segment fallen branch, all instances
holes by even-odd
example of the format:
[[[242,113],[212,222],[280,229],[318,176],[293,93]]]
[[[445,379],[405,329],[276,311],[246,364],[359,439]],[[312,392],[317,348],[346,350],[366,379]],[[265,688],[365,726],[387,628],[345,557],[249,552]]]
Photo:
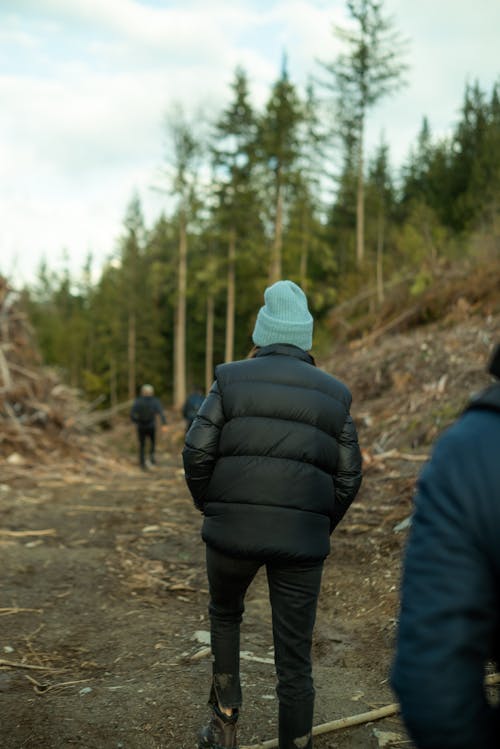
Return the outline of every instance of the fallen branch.
[[[42,684],[32,677],[25,675],[26,679],[28,679],[34,686],[34,690],[37,694],[41,694],[45,693],[54,689],[58,689],[92,681],[90,678],[57,683],[55,684]]]
[[[369,466],[373,462],[379,462],[388,459],[397,459],[416,462],[424,462],[428,460],[429,456],[427,454],[423,454],[400,452],[398,449],[394,448],[393,449],[379,453],[369,453],[365,451],[363,456]]]
[[[244,660],[274,665],[275,662],[273,658],[270,658],[255,656],[251,653],[246,651],[240,651],[240,658]],[[199,650],[189,657],[190,662],[194,662],[200,660],[206,657],[210,657],[212,654],[211,647],[206,647]]]
[[[334,308],[332,317],[336,318],[339,312],[344,312],[352,308],[355,308],[357,304],[377,295],[378,290],[375,286],[371,286],[364,289],[354,296],[340,303]],[[408,281],[414,279],[414,274],[412,273],[385,283],[383,288],[386,290],[395,286],[406,283]]]
[[[211,652],[211,647],[206,647],[199,650],[190,656],[189,660],[193,662],[198,661],[206,657],[210,657],[212,653]]]
[[[9,366],[10,370],[14,371],[27,377],[37,382],[41,379],[39,374],[33,371],[12,362],[9,362]]]
[[[135,509],[120,506],[108,506],[88,505],[74,504],[76,505],[71,505],[71,509],[67,510],[67,514],[72,514],[75,512],[94,512],[92,511],[101,512],[127,512],[131,513],[135,512]]]
[[[35,443],[27,433],[18,419],[14,410],[10,404],[5,400],[3,406],[7,414],[15,428],[21,440],[28,448],[33,449],[35,448]]]
[[[21,662],[9,661],[4,659],[0,659],[0,667],[15,668],[27,669],[32,670],[38,670],[46,672],[52,672],[56,673],[61,671],[64,669],[56,669],[45,666],[35,665],[25,663]]]
[[[9,390],[12,384],[12,379],[11,377],[8,363],[3,351],[3,347],[0,345],[0,373],[2,377],[3,383],[5,387],[5,390]]]
[[[10,615],[27,612],[43,613],[43,609],[28,608],[10,607],[0,608],[0,616],[5,616]]]
[[[425,454],[417,454],[407,453],[401,452],[396,449],[389,451],[385,454],[385,458],[391,458],[409,461],[418,462],[424,462],[429,459],[429,455]]]
[[[352,342],[351,347],[354,349],[358,349],[363,347],[368,344],[370,344],[386,333],[398,327],[401,323],[405,322],[415,316],[416,316],[419,311],[418,305],[414,305],[410,309],[406,310],[393,319],[389,321],[377,329],[360,339]]]
[[[394,715],[398,714],[400,710],[399,703],[389,703],[391,704],[359,714],[338,719],[313,727],[311,735],[316,736],[361,724],[370,722]],[[256,744],[242,746],[241,749],[275,749],[279,743],[277,739],[272,739]],[[497,673],[486,676],[484,681],[485,685],[490,686],[500,683],[500,673]]]
[[[122,411],[129,409],[133,403],[133,400],[129,400],[118,404],[110,408],[90,413],[88,411],[83,414],[78,415],[67,421],[66,426],[74,426],[87,427],[95,425],[110,418],[112,416]]]
[[[15,537],[40,536],[52,536],[56,535],[56,529],[49,529],[26,531],[13,531],[5,529],[0,529],[0,536]]]
[[[353,726],[369,722],[394,715],[399,712],[399,706],[396,702],[391,704],[363,713],[331,721],[314,727],[311,735],[316,736]],[[278,739],[272,739],[261,743],[241,747],[241,749],[273,749],[278,747]]]

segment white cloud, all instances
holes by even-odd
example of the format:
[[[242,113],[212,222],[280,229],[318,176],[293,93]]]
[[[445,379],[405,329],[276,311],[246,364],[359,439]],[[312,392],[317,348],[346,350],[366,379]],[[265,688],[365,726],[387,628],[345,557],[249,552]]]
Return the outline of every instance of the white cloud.
[[[149,7],[134,0],[21,0],[6,0],[3,10],[10,7],[12,11],[11,21],[29,14],[30,25],[35,27],[42,22],[51,21],[53,31],[60,33],[68,31],[73,35],[87,38],[91,44],[92,37],[118,43],[110,46],[107,51],[130,66],[136,66],[142,55],[145,61],[154,62],[172,60],[187,62],[216,55],[227,46],[227,40],[246,28],[260,22],[261,16],[248,8],[228,4],[185,2],[174,7],[164,8]],[[134,53],[132,57],[126,57],[126,51]]]
[[[291,79],[303,84],[309,74],[321,75],[317,60],[332,61],[338,50],[332,27],[345,21],[345,0],[210,0],[105,0],[2,0],[0,7],[0,155],[5,178],[0,184],[0,198],[6,219],[0,242],[0,270],[7,269],[16,255],[27,269],[42,251],[56,258],[66,246],[79,268],[89,247],[107,255],[113,248],[131,192],[138,188],[150,221],[162,202],[150,189],[165,156],[164,117],[173,101],[181,101],[188,112],[203,108],[209,118],[219,113],[230,95],[229,85],[238,64],[248,72],[253,101],[261,107],[279,71],[283,52],[287,52]],[[456,117],[467,78],[477,78],[488,90],[498,74],[498,0],[482,0],[474,5],[464,0],[385,0],[403,35],[411,38],[409,84],[405,90],[380,105],[369,118],[369,144],[376,144],[384,129],[395,162],[400,162],[418,131],[424,113],[437,134],[447,131]]]

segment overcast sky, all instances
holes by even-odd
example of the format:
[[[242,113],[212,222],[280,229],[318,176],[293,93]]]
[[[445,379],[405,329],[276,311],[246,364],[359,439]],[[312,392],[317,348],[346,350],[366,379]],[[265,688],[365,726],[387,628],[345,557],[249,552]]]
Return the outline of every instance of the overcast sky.
[[[42,255],[54,269],[60,269],[66,251],[72,270],[80,269],[88,252],[92,251],[97,269],[115,249],[127,204],[137,190],[149,227],[166,201],[154,188],[165,154],[164,117],[174,102],[182,102],[187,111],[203,110],[211,118],[227,104],[236,65],[242,65],[249,77],[253,102],[260,107],[279,73],[283,51],[287,51],[290,79],[299,86],[321,72],[316,60],[333,61],[338,51],[332,25],[346,23],[344,0],[7,0],[0,0],[0,270],[18,284],[31,280]],[[385,5],[402,35],[410,40],[408,86],[404,91],[379,106],[370,116],[368,142],[372,147],[384,132],[395,166],[402,162],[426,114],[434,134],[446,134],[456,121],[466,82],[477,80],[488,94],[500,74],[499,50],[500,0],[386,0]]]

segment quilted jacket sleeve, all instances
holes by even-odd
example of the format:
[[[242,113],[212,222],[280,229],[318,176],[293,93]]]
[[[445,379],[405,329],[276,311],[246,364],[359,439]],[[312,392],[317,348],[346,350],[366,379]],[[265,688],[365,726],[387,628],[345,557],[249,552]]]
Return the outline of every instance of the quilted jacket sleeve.
[[[493,428],[493,415],[468,417],[470,434],[461,422],[451,429],[438,443],[430,463],[424,468],[418,483],[414,516],[406,551],[397,647],[392,673],[392,685],[400,701],[406,725],[417,746],[426,749],[490,749],[497,747],[500,728],[499,711],[488,703],[483,685],[485,666],[494,656],[492,645],[497,642],[499,625],[498,584],[494,572],[494,561],[498,544],[498,454],[495,458],[500,430]]]
[[[348,415],[338,439],[339,454],[336,473],[334,477],[336,501],[331,524],[331,532],[336,527],[349,508],[360,487],[362,479],[362,459],[358,441],[357,432],[352,417]]]
[[[194,501],[195,506],[202,512],[208,486],[210,482],[217,458],[220,433],[225,421],[219,389],[215,381],[210,391],[198,412],[186,436],[184,449],[182,454],[186,481]]]

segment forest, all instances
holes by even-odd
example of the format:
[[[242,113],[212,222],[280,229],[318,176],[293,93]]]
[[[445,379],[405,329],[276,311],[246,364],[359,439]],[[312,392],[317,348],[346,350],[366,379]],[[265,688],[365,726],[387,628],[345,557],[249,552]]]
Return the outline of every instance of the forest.
[[[498,253],[500,181],[500,102],[498,82],[487,92],[476,81],[467,83],[456,113],[450,112],[450,135],[435,138],[425,115],[404,164],[396,170],[391,164],[390,145],[382,138],[373,153],[366,153],[365,127],[373,107],[385,96],[398,96],[409,64],[405,44],[378,4],[364,3],[364,17],[353,15],[353,30],[336,32],[344,36],[344,52],[331,62],[319,63],[317,76],[303,92],[289,77],[286,59],[262,109],[255,106],[247,73],[241,67],[235,71],[226,107],[214,122],[196,121],[174,106],[165,121],[166,157],[162,168],[168,209],[150,226],[146,226],[139,197],[135,194],[125,208],[121,238],[96,279],[91,255],[78,277],[67,272],[55,273],[43,262],[33,283],[22,292],[46,363],[59,368],[65,380],[91,400],[98,398],[109,407],[133,397],[142,381],[152,382],[159,394],[179,409],[191,387],[209,388],[215,363],[245,356],[251,345],[251,328],[266,285],[279,278],[292,278],[307,291],[316,324],[314,345],[317,353],[328,352],[332,342],[331,312],[346,306],[353,319],[382,310],[392,289],[416,299],[448,267],[479,262]],[[343,335],[349,336],[348,320]]]
[[[245,69],[235,69],[225,105],[214,120],[173,107],[165,119],[164,213],[149,224],[137,193],[124,206],[120,238],[98,270],[91,254],[79,272],[57,271],[42,261],[32,284],[16,290],[0,275],[0,545],[2,553],[2,656],[0,660],[0,745],[6,749],[192,749],[204,714],[212,670],[204,544],[200,540],[200,518],[186,486],[181,454],[186,434],[180,407],[191,388],[209,389],[216,364],[246,356],[266,285],[287,277],[304,288],[315,322],[312,352],[320,367],[349,385],[363,459],[363,482],[357,498],[335,533],[325,567],[313,643],[315,706],[313,735],[315,749],[413,749],[388,679],[396,642],[403,554],[412,517],[415,483],[440,434],[461,414],[470,397],[490,384],[487,363],[500,337],[500,77],[488,91],[477,81],[468,81],[450,116],[447,136],[431,132],[432,111],[414,126],[417,136],[401,166],[394,167],[390,144],[382,137],[374,150],[367,147],[367,125],[378,102],[399,95],[412,60],[405,43],[377,0],[347,0],[352,25],[338,31],[344,50],[335,59],[317,63],[315,76],[304,90],[290,79],[287,60],[260,106]],[[245,699],[238,730],[241,749],[274,749],[279,743],[271,612],[266,575],[262,569],[247,594],[241,632],[241,668]],[[144,382],[152,383],[166,410],[167,426],[158,433],[157,460],[142,471],[137,463],[137,436],[129,418],[129,403]],[[500,674],[487,675],[491,704],[499,704]]]

